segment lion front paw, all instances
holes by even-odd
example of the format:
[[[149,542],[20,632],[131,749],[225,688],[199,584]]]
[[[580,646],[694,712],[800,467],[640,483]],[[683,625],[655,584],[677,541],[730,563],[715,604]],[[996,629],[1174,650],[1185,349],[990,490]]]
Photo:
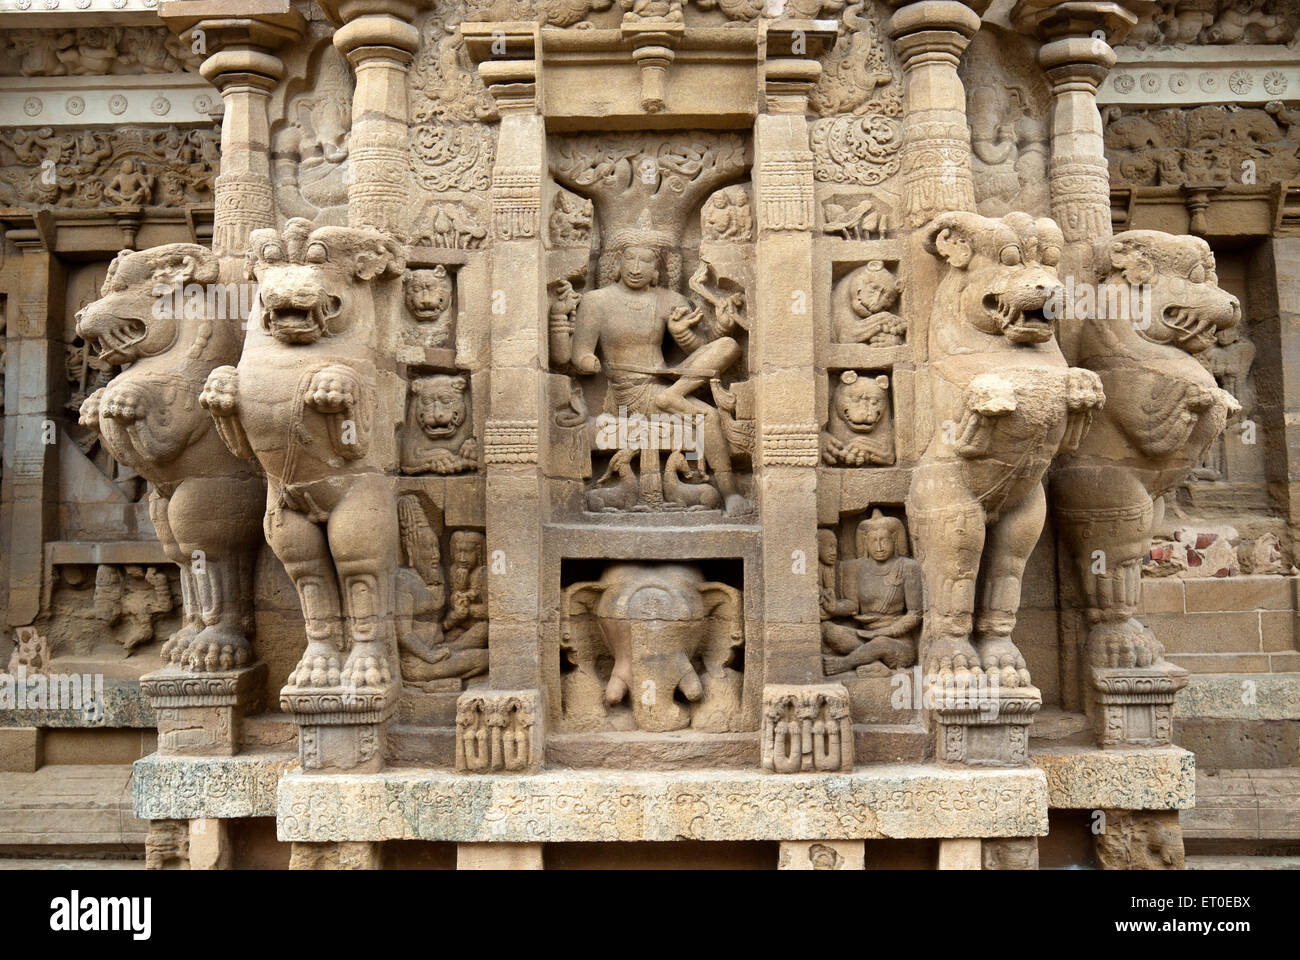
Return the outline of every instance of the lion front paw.
[[[144,418],[146,412],[144,397],[129,387],[105,388],[105,394],[101,399],[99,407],[100,416],[126,423],[131,423]]]
[[[389,684],[392,679],[391,667],[381,644],[358,643],[353,648],[347,659],[340,676],[340,682],[343,687],[376,688]]]
[[[288,677],[288,686],[300,688],[317,688],[336,687],[340,685],[341,661],[337,650],[329,644],[311,643],[298,664]]]
[[[320,413],[339,413],[355,405],[359,394],[359,383],[355,372],[344,366],[335,365],[326,367],[314,373],[307,388],[305,403]]]
[[[79,410],[79,424],[83,427],[95,431],[99,431],[99,422],[101,414],[101,403],[105,387],[96,390],[84,399]]]
[[[182,655],[181,665],[196,672],[223,672],[246,666],[251,659],[251,646],[245,636],[229,628],[216,625],[206,628],[197,635]]]
[[[214,368],[209,374],[199,398],[200,405],[218,417],[233,416],[237,410],[238,392],[238,374],[235,367],[227,365]]]

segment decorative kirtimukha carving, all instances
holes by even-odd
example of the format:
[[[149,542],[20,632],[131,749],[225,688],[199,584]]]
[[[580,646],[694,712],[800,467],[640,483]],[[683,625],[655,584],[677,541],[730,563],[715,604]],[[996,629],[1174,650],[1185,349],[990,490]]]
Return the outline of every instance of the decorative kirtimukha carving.
[[[449,342],[453,320],[453,282],[444,265],[438,265],[430,269],[408,270],[404,277],[406,306],[416,325],[414,329],[403,330],[403,340],[409,344],[437,348],[446,347]]]
[[[468,378],[458,375],[434,375],[414,380],[410,386],[411,394],[402,442],[402,471],[409,474],[429,473],[452,474],[477,469],[479,458],[478,442],[474,436],[469,404],[470,389]]]
[[[205,297],[205,306],[175,308],[187,299],[172,295],[190,284],[205,292],[218,281],[218,260],[208,249],[192,244],[171,244],[136,253],[122,252],[109,268],[99,299],[82,309],[77,316],[77,333],[109,365],[130,365],[104,388],[95,391],[81,404],[81,425],[98,432],[111,455],[153,483],[149,513],[167,558],[179,567],[184,611],[182,627],[163,647],[163,661],[196,670],[224,670],[245,665],[251,658],[253,563],[261,541],[258,503],[263,488],[251,465],[230,455],[200,404],[200,394],[210,370],[237,360],[240,350],[240,317],[210,315],[206,305],[229,304],[229,298]],[[223,504],[220,515],[213,513],[212,504]]]
[[[860,375],[854,370],[842,372],[831,396],[827,427],[821,434],[822,460],[829,465],[854,466],[889,465],[895,462],[893,421],[888,391],[890,379],[885,375]]]

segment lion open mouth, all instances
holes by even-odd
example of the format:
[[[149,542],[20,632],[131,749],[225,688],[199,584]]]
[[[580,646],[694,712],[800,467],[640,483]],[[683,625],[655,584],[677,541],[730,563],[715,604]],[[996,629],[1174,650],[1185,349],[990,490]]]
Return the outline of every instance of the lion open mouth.
[[[94,338],[97,345],[100,358],[109,365],[121,365],[134,359],[134,348],[144,340],[147,333],[146,325],[142,321],[132,318],[123,318]]]
[[[1199,352],[1214,344],[1216,339],[1216,330],[1214,322],[1205,312],[1182,306],[1170,305],[1165,308],[1162,315],[1163,322],[1174,334],[1171,339],[1179,346],[1189,352]]]
[[[454,435],[461,425],[457,422],[453,422],[445,424],[422,423],[421,427],[426,436],[431,439],[443,439]]]
[[[312,343],[323,334],[323,324],[314,309],[285,306],[267,309],[266,318],[268,330],[275,339],[287,343]]]
[[[1047,317],[1045,309],[1046,299],[1031,307],[1022,306],[1010,299],[991,294],[984,298],[983,306],[989,313],[994,315],[1004,336],[1014,342],[1038,343],[1050,340],[1053,334],[1053,322]]]

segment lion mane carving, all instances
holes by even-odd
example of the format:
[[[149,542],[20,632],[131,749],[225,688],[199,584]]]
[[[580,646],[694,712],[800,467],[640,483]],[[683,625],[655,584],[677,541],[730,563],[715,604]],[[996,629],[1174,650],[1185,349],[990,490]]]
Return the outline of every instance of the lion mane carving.
[[[1054,337],[1055,324],[1047,303],[1061,292],[1056,270],[1063,238],[1055,222],[1015,212],[997,220],[959,211],[938,216],[923,230],[924,249],[942,261],[930,322],[928,375],[935,429],[913,474],[906,507],[925,578],[928,602],[923,649],[928,672],[961,686],[983,675],[1004,687],[1032,689],[1024,658],[1011,639],[1018,612],[1023,569],[1043,527],[1046,506],[1041,480],[1056,452],[1075,446],[1104,397],[1096,373],[1068,367]]]
[[[253,465],[233,457],[220,440],[198,398],[211,369],[237,360],[240,352],[240,318],[216,316],[177,293],[218,283],[220,260],[201,245],[177,243],[138,252],[122,251],[111,264],[98,299],[77,313],[77,333],[109,364],[130,366],[81,404],[80,423],[98,432],[112,456],[151,481],[150,515],[167,558],[180,568],[184,614],[181,628],[163,645],[163,661],[193,670],[225,670],[247,664],[251,658],[253,565],[261,541],[259,513],[264,489]],[[204,297],[205,305],[223,303],[223,299]]]

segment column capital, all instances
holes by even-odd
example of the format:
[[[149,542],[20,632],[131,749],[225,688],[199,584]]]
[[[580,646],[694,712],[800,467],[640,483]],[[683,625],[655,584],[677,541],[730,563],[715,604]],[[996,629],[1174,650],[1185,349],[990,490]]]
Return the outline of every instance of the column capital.
[[[797,20],[764,22],[766,54],[764,66],[765,93],[769,112],[803,114],[806,110],[808,96],[822,74],[822,67],[818,59],[834,45],[837,33],[823,21]]]
[[[513,111],[534,112],[537,106],[539,77],[537,54],[540,43],[537,24],[529,21],[463,23],[461,27],[467,53],[477,66],[479,75],[496,103],[498,110],[504,112]]]
[[[1126,0],[1122,3],[1105,0],[1018,0],[1009,15],[1010,22],[1020,31],[1046,42],[1069,38],[1094,38],[1104,44],[1116,45],[1122,42],[1136,24],[1143,9],[1154,7],[1154,0]]]
[[[204,30],[209,51],[240,47],[248,47],[264,51],[274,50],[284,43],[302,38],[306,30],[306,22],[287,0],[166,0],[158,6],[158,15],[173,33],[182,38],[196,29]]]
[[[969,5],[953,0],[921,0],[898,8],[888,21],[886,28],[905,67],[914,61],[927,55],[951,58],[954,64],[969,44],[980,27],[980,14]]]

